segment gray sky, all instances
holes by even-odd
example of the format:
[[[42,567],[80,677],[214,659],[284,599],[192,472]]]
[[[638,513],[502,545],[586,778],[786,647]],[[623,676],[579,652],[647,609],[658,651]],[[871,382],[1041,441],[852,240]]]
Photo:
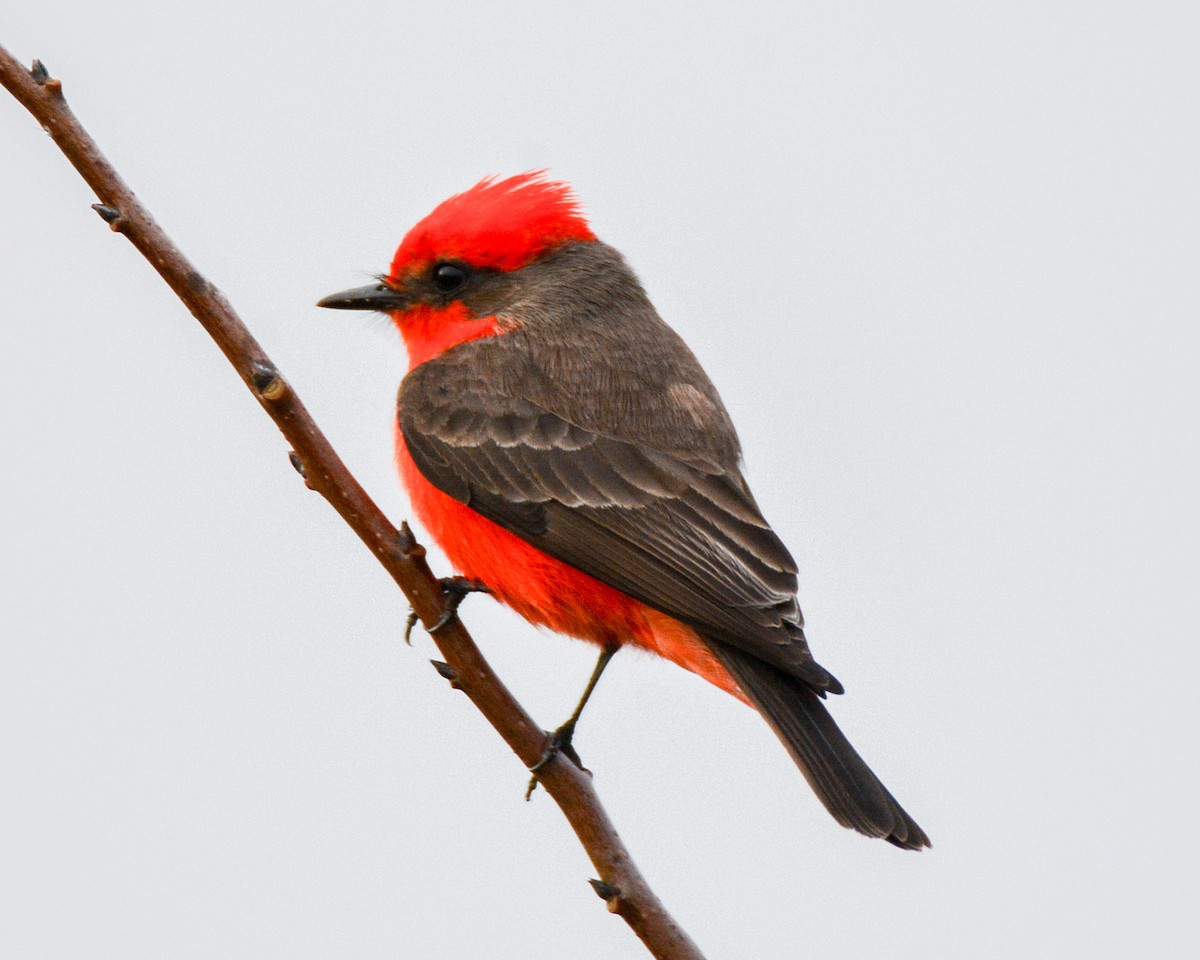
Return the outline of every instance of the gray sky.
[[[625,840],[664,900],[712,958],[1194,957],[1197,945],[1197,596],[1198,100],[1195,5],[1019,3],[645,5],[162,4],[113,2],[8,5],[0,38],[20,59],[44,58],[87,127],[175,240],[231,298],[368,489],[396,521],[408,515],[392,469],[390,414],[404,351],[386,322],[316,310],[312,302],[384,268],[405,229],[439,200],[487,175],[544,167],[575,185],[599,235],[625,252],[662,312],[700,355],[738,424],[756,497],[801,564],[801,596],[815,653],[849,688],[833,709],[849,736],[935,842],[915,856],[843,831],[824,813],[774,737],[751,711],[681,670],[634,654],[616,658],[576,742]],[[470,706],[433,673],[429,640],[399,641],[406,605],[380,567],[287,464],[285,444],[205,336],[140,258],[87,208],[95,198],[17,104],[0,99],[4,324],[0,372],[0,954],[13,958],[644,957],[641,947],[585,885],[592,869],[547,797],[521,802],[525,771]],[[530,628],[485,598],[470,599],[464,618],[501,674],[546,727],[564,719],[590,668],[591,650]]]

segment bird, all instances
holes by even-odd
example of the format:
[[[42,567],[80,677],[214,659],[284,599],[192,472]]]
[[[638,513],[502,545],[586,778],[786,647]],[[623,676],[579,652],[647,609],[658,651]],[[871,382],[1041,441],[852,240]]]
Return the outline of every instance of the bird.
[[[911,851],[931,845],[926,833],[892,796],[838,728],[823,701],[844,688],[811,654],[798,601],[797,563],[766,521],[743,475],[740,440],[716,389],[680,336],[659,316],[636,275],[616,249],[597,238],[572,188],[540,170],[503,178],[489,177],[440,203],[405,234],[386,272],[373,283],[327,296],[318,306],[390,315],[405,345],[409,364],[398,391],[395,422],[395,461],[415,515],[459,574],[446,580],[448,618],[471,589],[485,590],[532,623],[600,646],[600,658],[577,709],[554,736],[541,763],[561,749],[579,762],[571,742],[582,708],[613,653],[630,644],[672,661],[756,709],[775,732],[826,809],[840,825]]]

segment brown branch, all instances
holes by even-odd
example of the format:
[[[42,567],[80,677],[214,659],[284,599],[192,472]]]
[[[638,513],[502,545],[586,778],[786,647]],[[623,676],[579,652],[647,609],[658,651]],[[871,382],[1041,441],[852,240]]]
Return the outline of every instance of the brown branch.
[[[0,45],[0,81],[33,115],[100,199],[93,207],[113,231],[123,234],[151,264],[210,335],[293,447],[292,460],[309,486],[322,494],[391,574],[427,628],[442,616],[444,596],[407,524],[398,531],[355,480],[276,367],[237,316],[223,295],[189,263],[130,191],[67,106],[60,81],[50,77],[39,60],[28,71]],[[537,772],[538,779],[563,811],[602,879],[591,883],[611,911],[622,917],[655,957],[665,960],[703,960],[700,951],[664,908],[635,865],[599,801],[588,776],[560,755]],[[456,618],[433,636],[447,663],[437,665],[443,676],[465,693],[527,767],[536,764],[547,744],[546,736],[505,687]]]

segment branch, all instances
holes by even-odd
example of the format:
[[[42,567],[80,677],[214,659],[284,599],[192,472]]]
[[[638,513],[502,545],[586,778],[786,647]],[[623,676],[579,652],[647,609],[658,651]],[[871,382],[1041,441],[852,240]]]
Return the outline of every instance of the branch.
[[[444,596],[425,560],[425,552],[404,523],[398,531],[355,480],[277,368],[238,317],[224,296],[189,263],[130,191],[67,106],[60,81],[50,77],[39,60],[27,71],[0,45],[0,82],[38,121],[100,199],[93,207],[112,230],[125,236],[151,264],[217,344],[292,447],[291,460],[310,487],[323,495],[393,577],[426,627],[436,624],[443,612]],[[637,868],[600,803],[588,776],[560,754],[537,772],[537,778],[560,807],[602,879],[590,881],[609,909],[624,919],[655,957],[664,960],[703,960],[701,952],[667,912]],[[432,636],[446,662],[435,665],[453,687],[462,690],[528,768],[537,763],[547,745],[547,737],[496,676],[457,617]]]

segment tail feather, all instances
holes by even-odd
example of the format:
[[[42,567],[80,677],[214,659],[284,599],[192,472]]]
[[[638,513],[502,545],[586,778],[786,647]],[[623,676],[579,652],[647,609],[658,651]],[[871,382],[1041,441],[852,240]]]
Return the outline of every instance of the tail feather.
[[[838,822],[868,836],[882,838],[903,849],[917,850],[931,845],[926,834],[896,801],[846,739],[819,698],[806,683],[769,664],[719,642],[709,642],[710,648],[781,739],[819,799]]]

